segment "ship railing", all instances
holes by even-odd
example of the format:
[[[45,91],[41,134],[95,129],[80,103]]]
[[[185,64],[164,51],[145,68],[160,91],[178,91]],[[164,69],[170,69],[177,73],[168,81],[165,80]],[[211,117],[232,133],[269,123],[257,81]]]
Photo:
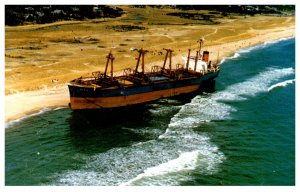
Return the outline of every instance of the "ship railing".
[[[219,71],[220,70],[219,66],[214,66],[216,67],[212,67],[208,69],[207,69],[206,73],[215,72]]]
[[[127,76],[133,73],[133,70],[131,68],[127,68],[123,70],[123,75],[126,76]]]
[[[101,73],[101,71],[94,71],[96,72],[92,72],[92,75],[94,78],[96,80],[104,77],[104,75],[105,74]]]
[[[151,69],[151,73],[157,73],[161,71],[162,69],[162,67],[155,65],[156,66],[152,66]]]
[[[148,78],[145,74],[141,75],[143,74],[136,74],[133,73],[119,77],[123,80],[126,80],[132,82],[134,84],[140,85],[140,84],[148,82]]]
[[[71,80],[69,83],[73,84],[82,85],[87,85],[91,84],[92,81],[94,81],[94,78],[90,77],[85,77],[81,76],[81,77]]]
[[[94,71],[96,72],[92,72],[92,75],[95,80],[103,79],[107,79],[105,80],[109,79],[113,79],[116,77],[111,77],[110,75],[106,75],[100,71]]]
[[[184,65],[182,64],[176,64],[176,70],[183,70],[184,69]]]

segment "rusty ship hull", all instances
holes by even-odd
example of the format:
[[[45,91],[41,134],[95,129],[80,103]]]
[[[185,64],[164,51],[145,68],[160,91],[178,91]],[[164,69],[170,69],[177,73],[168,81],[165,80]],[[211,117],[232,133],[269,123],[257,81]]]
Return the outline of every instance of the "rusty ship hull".
[[[100,109],[115,108],[133,105],[140,104],[156,100],[162,98],[166,98],[175,96],[183,94],[191,93],[199,90],[205,85],[210,84],[218,75],[220,71],[214,71],[204,75],[198,76],[197,75],[191,76],[185,79],[177,80],[173,80],[169,77],[154,75],[156,76],[151,76],[153,80],[147,83],[147,85],[136,85],[117,87],[102,88],[98,88],[94,86],[85,86],[79,85],[75,83],[68,84],[70,96],[70,106],[73,110],[84,109]]]
[[[200,44],[199,51],[197,51],[195,57],[191,57],[190,54],[191,50],[189,48],[187,59],[184,64],[177,64],[175,68],[172,65],[172,54],[173,50],[169,49],[164,49],[166,52],[165,58],[162,66],[152,66],[151,71],[145,73],[145,54],[149,51],[141,49],[137,50],[139,54],[137,58],[137,63],[135,69],[128,68],[123,70],[123,75],[114,76],[113,71],[113,62],[115,58],[111,52],[108,55],[105,70],[103,73],[99,71],[93,72],[91,77],[81,77],[70,81],[68,85],[70,96],[70,106],[72,110],[89,109],[107,109],[116,108],[140,104],[156,100],[161,98],[165,98],[194,92],[202,88],[207,84],[211,84],[218,75],[220,71],[217,62],[213,63],[209,60],[209,52],[204,50],[202,55],[200,54],[202,42],[200,39]],[[110,65],[110,75],[108,71]]]

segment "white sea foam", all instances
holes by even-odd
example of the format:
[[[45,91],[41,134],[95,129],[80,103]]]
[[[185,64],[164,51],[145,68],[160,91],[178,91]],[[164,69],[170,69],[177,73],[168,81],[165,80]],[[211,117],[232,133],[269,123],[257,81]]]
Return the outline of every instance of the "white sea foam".
[[[234,59],[240,57],[240,55],[237,51],[233,56],[229,57],[229,59]]]
[[[286,85],[293,84],[295,81],[295,79],[289,79],[291,80],[287,80],[282,82],[277,83],[273,85],[268,88],[268,91],[270,91],[276,88],[283,87],[288,86]]]
[[[172,106],[174,105],[170,106],[170,105],[168,106],[158,105],[154,108],[148,110],[154,115],[161,116],[163,116],[172,112],[175,110],[180,108],[180,106]]]
[[[10,127],[16,123],[17,123],[24,120],[34,116],[40,115],[46,112],[51,110],[51,108],[44,108],[38,111],[38,112],[27,115],[24,116],[18,119],[10,121],[6,123],[5,124],[5,128],[9,128]]]
[[[47,107],[45,108],[44,108],[40,110],[37,112],[29,114],[17,119],[10,121],[6,123],[5,124],[5,128],[9,128],[10,127],[14,124],[22,121],[27,119],[31,117],[37,116],[49,111],[54,110],[54,111],[66,108],[68,107],[59,107],[53,108]]]
[[[212,174],[218,170],[218,165],[226,158],[219,150],[217,146],[212,143],[207,135],[196,134],[191,130],[186,132],[174,132],[168,137],[161,139],[148,141],[122,148],[115,148],[103,153],[97,154],[89,159],[86,164],[80,170],[72,171],[68,171],[59,176],[59,180],[54,184],[65,185],[179,185],[180,180],[183,181],[188,180],[190,171],[197,169],[197,172],[204,174]]]
[[[225,160],[225,156],[219,151],[218,147],[211,145],[204,145],[201,149],[188,152],[184,152],[180,153],[179,157],[153,167],[148,168],[140,174],[134,178],[127,182],[122,184],[123,185],[176,185],[180,185],[180,181],[185,181],[190,179],[190,174],[196,170],[198,174],[202,174],[206,175],[213,174],[218,171],[218,165]],[[194,135],[190,135],[190,137],[184,137],[191,140],[191,142],[198,139],[198,137]],[[208,143],[209,139],[201,139],[203,143]],[[175,139],[182,139],[182,137],[178,137]]]
[[[69,108],[67,107],[58,107],[53,109],[55,111],[62,109]]]
[[[124,185],[129,185],[133,183],[133,182],[142,179],[140,178],[151,177],[171,173],[188,170],[194,170],[197,165],[197,160],[200,152],[198,151],[191,151],[193,152],[189,152],[183,153],[176,159],[171,160],[167,162],[154,167],[148,168],[144,171],[144,173],[138,175],[138,176],[131,180],[123,184]]]
[[[295,38],[294,36],[290,37],[287,37],[281,38],[277,40],[269,41],[264,42],[263,45],[268,46],[279,42],[289,40]]]
[[[284,41],[295,38],[296,37],[286,37],[288,38],[283,38],[276,40],[272,41],[268,41],[257,45],[245,48],[243,48],[239,50],[236,51],[234,55],[228,57],[224,57],[221,61],[220,64],[224,63],[227,60],[235,59],[241,56],[241,54],[250,52],[251,51],[257,49],[264,48],[271,45],[275,44],[279,42]]]
[[[191,173],[195,171],[199,174],[213,174],[218,171],[218,167],[226,158],[216,145],[211,142],[209,136],[204,133],[196,133],[193,128],[201,124],[209,123],[214,120],[222,120],[230,118],[230,113],[236,110],[228,103],[244,100],[261,92],[267,92],[268,88],[274,81],[278,81],[281,78],[294,73],[294,69],[290,68],[278,69],[270,68],[265,71],[243,82],[231,85],[224,90],[210,94],[196,96],[190,103],[183,105],[177,114],[172,118],[170,123],[164,134],[160,135],[158,139],[143,142],[126,147],[114,148],[108,151],[94,155],[87,160],[85,165],[79,170],[73,170],[67,171],[58,176],[59,178],[55,184],[64,185],[167,185],[180,185],[180,182],[189,180]]]
[[[142,185],[153,185],[154,182],[157,185],[178,185],[181,180],[186,180],[189,174],[185,174],[191,172],[197,168],[197,167],[202,165],[203,169],[201,170],[205,170],[206,174],[213,174],[214,165],[221,162],[221,158],[217,157],[218,156],[216,147],[215,150],[209,151],[201,151],[197,150],[189,152],[181,153],[179,157],[177,158],[161,164],[157,166],[148,168],[142,173],[133,179],[121,185],[131,185],[135,184]],[[205,158],[205,162],[201,157],[211,157],[209,158]],[[157,178],[162,177],[159,179]]]
[[[269,91],[269,86],[275,81],[279,79],[288,75],[294,74],[294,68],[288,68],[278,69],[270,68],[265,71],[243,82],[237,83],[227,87],[224,91],[216,92],[211,95],[205,96],[200,95],[195,97],[191,102],[184,105],[176,115],[172,118],[168,128],[190,128],[197,127],[198,125],[208,121],[219,120],[224,120],[230,118],[230,113],[237,110],[225,102],[233,102],[245,100],[259,93]],[[278,85],[281,86],[291,82],[290,81]],[[160,136],[165,138],[165,135]]]
[[[222,58],[222,61],[221,59],[220,64],[224,63],[226,60],[236,59],[236,58],[240,57],[240,53],[239,52],[235,52],[234,55],[227,57]]]
[[[241,82],[228,87],[226,90],[230,93],[236,97],[234,99],[238,100],[245,99],[245,97],[249,96],[253,96],[260,92],[264,92],[267,91],[269,86],[275,81],[276,81],[281,78],[289,75],[294,74],[294,69],[292,68],[274,69],[276,68],[269,68],[265,71],[260,73],[252,78],[249,79],[244,82]],[[229,99],[225,96],[224,100],[231,100],[231,96]]]

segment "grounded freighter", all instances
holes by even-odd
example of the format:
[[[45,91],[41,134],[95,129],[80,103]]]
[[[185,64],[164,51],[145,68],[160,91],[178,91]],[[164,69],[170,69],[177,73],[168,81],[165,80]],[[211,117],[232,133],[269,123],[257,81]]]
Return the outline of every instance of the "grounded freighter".
[[[150,72],[145,72],[144,67],[144,57],[147,51],[142,49],[137,50],[139,54],[137,60],[135,70],[128,68],[124,70],[124,74],[120,76],[113,76],[113,62],[114,58],[112,53],[108,54],[104,74],[98,71],[92,73],[93,77],[79,78],[70,81],[68,85],[70,96],[70,106],[73,110],[84,109],[102,109],[122,107],[127,106],[144,103],[163,98],[170,97],[193,92],[201,89],[204,85],[212,83],[218,75],[220,70],[217,62],[213,63],[209,60],[209,52],[204,50],[202,55],[200,54],[202,41],[200,41],[200,47],[195,56],[194,57],[190,56],[190,49],[184,65],[178,64],[173,68],[171,60],[173,50],[169,49],[163,49],[167,52],[162,67],[158,66],[153,66]],[[111,69],[110,74],[107,73],[109,64],[111,64]],[[169,60],[169,65],[166,67],[167,60]],[[138,70],[140,66],[141,71]]]

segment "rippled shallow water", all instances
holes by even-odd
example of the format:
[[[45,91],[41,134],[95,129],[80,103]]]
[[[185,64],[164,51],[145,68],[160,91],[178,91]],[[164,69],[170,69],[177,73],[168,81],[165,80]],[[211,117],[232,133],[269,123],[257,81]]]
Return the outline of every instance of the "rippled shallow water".
[[[233,57],[225,59],[221,66],[222,70],[216,84],[216,91],[212,93],[200,93],[173,99],[164,99],[142,106],[106,113],[93,111],[83,112],[73,112],[67,108],[46,109],[37,114],[7,124],[5,132],[5,185],[90,185],[94,186],[105,185],[287,185],[295,185],[295,38],[265,44],[239,51]]]

